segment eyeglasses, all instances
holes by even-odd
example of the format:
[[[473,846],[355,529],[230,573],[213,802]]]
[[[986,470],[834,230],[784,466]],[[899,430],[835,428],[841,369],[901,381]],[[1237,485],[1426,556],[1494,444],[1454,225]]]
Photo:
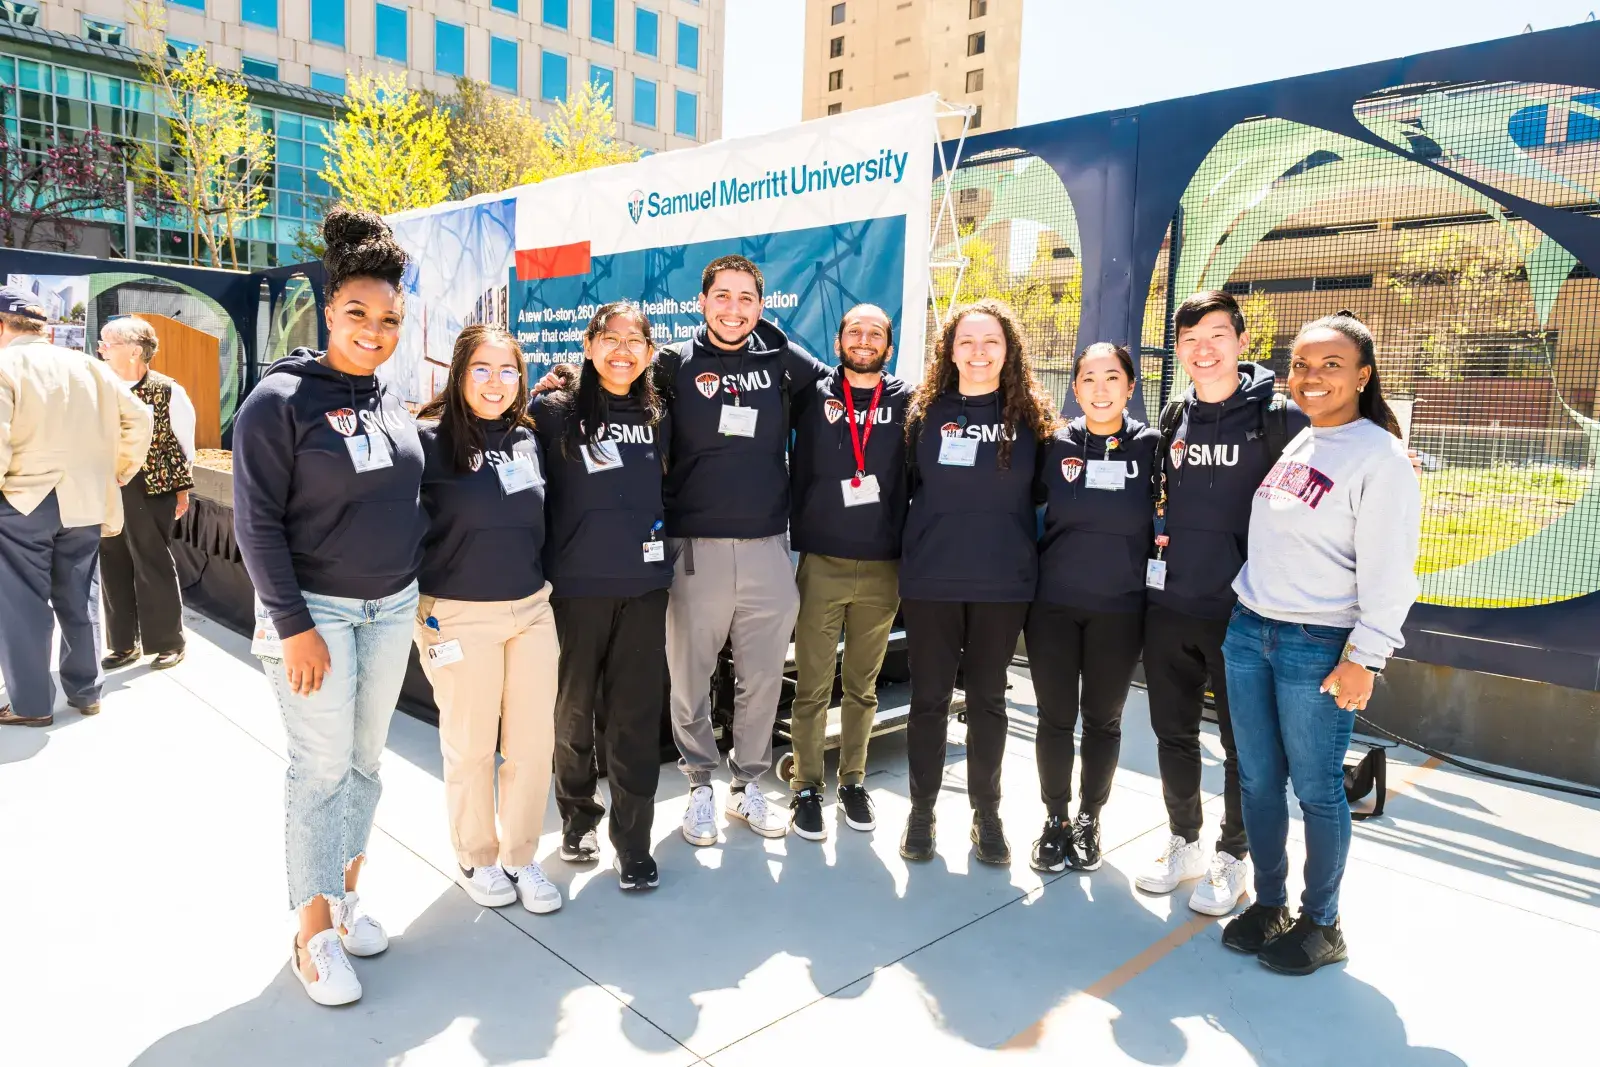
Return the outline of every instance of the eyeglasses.
[[[488,366],[473,366],[470,371],[473,381],[479,384],[485,384],[489,382],[493,373]],[[513,367],[501,367],[498,372],[499,382],[504,385],[513,385],[519,380],[519,372]]]
[[[602,334],[596,339],[601,349],[614,350],[620,347],[626,347],[631,353],[638,354],[643,353],[647,348],[649,343],[646,338],[637,335],[628,337],[612,334]]]

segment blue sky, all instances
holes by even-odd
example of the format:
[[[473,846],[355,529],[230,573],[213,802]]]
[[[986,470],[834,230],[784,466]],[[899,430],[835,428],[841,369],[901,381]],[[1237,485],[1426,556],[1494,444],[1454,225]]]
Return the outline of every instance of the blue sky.
[[[1019,122],[1033,123],[1518,34],[1528,23],[1541,30],[1585,20],[1600,0],[1338,0],[1334,3],[1282,0],[1245,4],[1168,0],[1091,0],[1025,0]],[[800,121],[805,0],[728,0],[723,135],[733,137],[775,129]],[[1196,25],[1196,13],[1215,10],[1222,16],[1213,26]]]

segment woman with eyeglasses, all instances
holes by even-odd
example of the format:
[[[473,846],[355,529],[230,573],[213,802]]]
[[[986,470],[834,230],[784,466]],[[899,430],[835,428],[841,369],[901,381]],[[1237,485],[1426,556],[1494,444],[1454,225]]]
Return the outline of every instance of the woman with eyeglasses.
[[[611,802],[608,830],[621,889],[648,889],[658,885],[658,868],[649,853],[655,793],[659,774],[662,711],[665,691],[665,620],[672,565],[663,540],[662,480],[670,425],[649,373],[653,351],[650,320],[638,304],[621,300],[600,306],[584,331],[584,359],[576,384],[537,397],[532,408],[549,470],[547,570],[554,589],[551,601],[561,645],[556,712],[555,793],[563,824],[561,858],[584,864],[598,859],[597,827],[606,810],[598,795],[597,732],[602,735]]]
[[[500,907],[518,900],[531,913],[549,913],[562,907],[562,897],[536,861],[551,774],[558,643],[542,559],[545,540],[545,475],[534,425],[525,409],[526,367],[517,340],[501,327],[478,324],[464,328],[455,343],[446,387],[418,416],[425,463],[420,497],[429,522],[420,575],[414,639],[437,704],[448,810],[461,887],[481,907]],[[496,824],[496,741],[503,761],[498,772],[499,830]]]

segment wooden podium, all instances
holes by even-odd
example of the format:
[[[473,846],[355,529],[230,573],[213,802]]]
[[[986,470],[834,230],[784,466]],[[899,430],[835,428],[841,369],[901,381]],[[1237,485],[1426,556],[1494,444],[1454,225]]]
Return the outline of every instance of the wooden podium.
[[[133,316],[149,323],[157,334],[159,345],[151,367],[182,385],[192,401],[196,414],[195,444],[197,449],[221,448],[219,340],[215,336],[172,318],[160,315],[139,313]]]

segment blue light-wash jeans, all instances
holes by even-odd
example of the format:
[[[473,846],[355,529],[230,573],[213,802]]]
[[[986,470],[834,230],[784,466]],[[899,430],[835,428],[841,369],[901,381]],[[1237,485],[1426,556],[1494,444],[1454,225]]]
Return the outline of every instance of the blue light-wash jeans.
[[[262,660],[284,720],[289,760],[285,786],[285,844],[290,908],[299,909],[320,894],[332,901],[343,899],[345,867],[365,851],[381,791],[379,763],[407,667],[418,595],[416,584],[381,600],[369,601],[304,593],[315,626],[329,649],[331,667],[318,691],[305,698],[292,692],[281,660]]]
[[[1302,908],[1311,919],[1326,926],[1337,918],[1339,889],[1351,844],[1351,817],[1343,785],[1343,766],[1355,719],[1355,713],[1338,708],[1332,696],[1319,691],[1323,680],[1338,664],[1350,631],[1343,628],[1295,624],[1267,619],[1240,605],[1235,607],[1223,646],[1245,825],[1255,865],[1255,902],[1272,906],[1286,906],[1288,810],[1285,786],[1291,782],[1302,811],[1306,852]]]

